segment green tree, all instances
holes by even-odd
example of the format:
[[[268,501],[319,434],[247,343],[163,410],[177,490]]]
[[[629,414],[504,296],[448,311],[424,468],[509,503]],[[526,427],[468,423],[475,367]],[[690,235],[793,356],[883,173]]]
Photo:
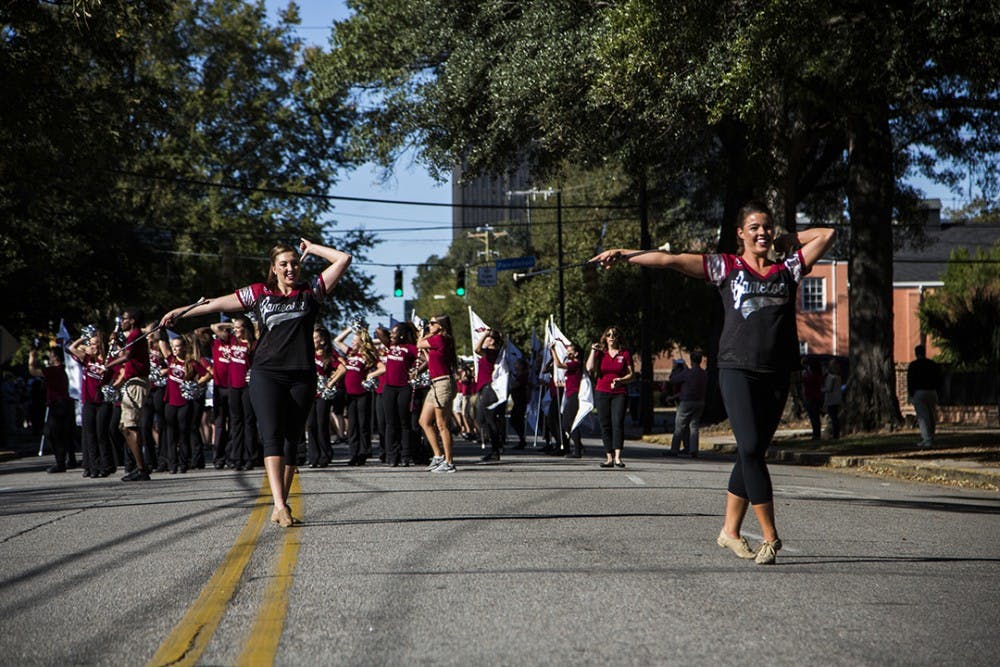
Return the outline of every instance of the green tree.
[[[0,63],[11,100],[0,109],[0,136],[6,149],[0,160],[0,210],[5,221],[0,276],[6,294],[30,295],[8,307],[14,329],[35,326],[63,315],[71,322],[102,320],[125,303],[138,303],[152,312],[263,277],[268,249],[277,241],[294,244],[300,236],[331,242],[333,230],[322,221],[332,208],[326,194],[339,168],[352,165],[341,144],[354,115],[350,106],[327,96],[322,106],[315,104],[310,62],[317,54],[293,35],[298,16],[293,4],[273,26],[267,23],[264,3],[235,0],[165,0],[143,3],[93,1],[76,4],[9,3],[3,7],[5,47]],[[326,314],[335,320],[378,307],[369,276],[353,268]],[[363,234],[338,235],[336,245],[362,258],[375,239]]]

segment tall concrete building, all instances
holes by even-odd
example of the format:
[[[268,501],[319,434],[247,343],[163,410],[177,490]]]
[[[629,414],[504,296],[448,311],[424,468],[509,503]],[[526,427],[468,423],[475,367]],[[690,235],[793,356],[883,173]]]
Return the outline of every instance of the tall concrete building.
[[[487,225],[507,231],[511,240],[521,245],[526,245],[530,238],[529,224],[530,220],[525,195],[515,193],[531,189],[528,165],[523,163],[502,174],[491,174],[476,176],[465,176],[464,165],[456,166],[453,171],[452,185],[453,219],[453,239],[464,237],[468,233]]]

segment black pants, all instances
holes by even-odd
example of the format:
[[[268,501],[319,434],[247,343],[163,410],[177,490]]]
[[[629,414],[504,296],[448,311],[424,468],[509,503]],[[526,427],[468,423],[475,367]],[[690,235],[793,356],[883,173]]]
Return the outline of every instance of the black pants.
[[[229,396],[230,420],[230,436],[227,454],[227,462],[235,466],[255,465],[258,451],[257,444],[258,440],[257,423],[255,415],[255,408],[251,400],[251,389],[247,388],[230,388],[228,392]]]
[[[168,403],[165,407],[165,432],[160,437],[166,441],[164,449],[167,465],[170,471],[187,470],[190,465],[191,455],[190,440],[191,422],[193,414],[191,402],[189,401],[180,406],[175,406]]]
[[[330,423],[331,401],[320,397],[315,397],[312,409],[309,413],[307,422],[308,440],[308,448],[307,457],[310,465],[325,465],[330,463],[333,457],[330,439],[331,431]]]
[[[728,488],[729,492],[754,504],[773,502],[772,484],[764,458],[778,425],[788,394],[789,378],[787,373],[763,373],[734,369],[719,369],[720,389],[731,427],[737,442],[737,459],[730,477]]]
[[[518,437],[519,445],[524,446],[526,442],[525,433],[526,429],[525,424],[525,418],[526,412],[530,398],[530,390],[528,386],[524,385],[511,390],[512,407],[509,416],[509,422]]]
[[[114,461],[107,438],[107,425],[100,423],[101,403],[84,403],[82,407],[82,441],[81,439],[84,468],[93,474],[102,473],[111,473],[114,469]],[[110,410],[106,413],[110,417]]]
[[[213,388],[214,434],[213,442],[214,460],[216,467],[221,467],[225,462],[229,436],[229,419],[230,415],[229,396],[229,388],[216,385]]]
[[[107,409],[108,439],[110,443],[111,450],[117,466],[123,466],[130,470],[134,468],[136,464],[131,452],[127,447],[123,432],[120,428],[121,418],[121,407],[120,403],[106,403]]]
[[[386,434],[386,421],[385,406],[382,393],[374,392],[372,399],[373,403],[374,421],[373,419],[374,431],[379,439],[380,453],[379,457],[382,462],[386,462],[388,448]]]
[[[194,468],[204,468],[205,462],[205,444],[202,434],[201,427],[206,408],[206,398],[203,396],[200,398],[189,402],[192,412],[189,432],[190,454],[190,462],[189,467]]]
[[[627,395],[623,393],[618,394],[599,391],[595,391],[595,406],[597,410],[601,431],[603,445],[606,453],[610,454],[614,451],[623,449],[624,443],[625,416],[627,399]]]
[[[412,389],[409,385],[397,386],[386,385],[383,390],[382,401],[385,416],[386,462],[392,464],[412,460],[411,443],[412,430],[411,417],[411,409]]]
[[[75,465],[75,456],[73,447],[74,427],[75,418],[73,401],[69,398],[55,402],[49,406],[44,429],[46,441],[54,453],[56,466],[63,469],[67,468],[67,464]]]
[[[257,429],[264,457],[283,456],[287,465],[296,465],[298,446],[304,439],[306,422],[313,403],[316,386],[316,376],[314,371],[289,371],[276,373],[254,370],[249,387],[249,393],[253,410],[257,420]],[[237,415],[233,412],[232,417],[234,421]]]
[[[146,466],[151,469],[156,468],[160,465],[166,465],[164,427],[165,420],[164,413],[164,399],[165,387],[151,387],[144,402],[140,417],[140,428],[146,451],[144,455]],[[154,425],[159,433],[159,442],[154,436]]]
[[[496,393],[490,384],[486,384],[479,392],[476,420],[483,443],[488,443],[493,451],[500,451],[506,443],[506,401],[495,407],[491,408],[498,400]]]
[[[564,449],[572,449],[573,453],[578,455],[582,453],[583,446],[579,426],[575,429],[571,429],[579,408],[579,399],[578,394],[566,395],[565,401],[565,405],[562,411],[562,427],[564,439],[568,436],[568,441],[563,441]]]
[[[348,426],[348,446],[351,459],[357,461],[362,461],[368,458],[371,454],[372,393],[366,391],[363,395],[346,395]]]

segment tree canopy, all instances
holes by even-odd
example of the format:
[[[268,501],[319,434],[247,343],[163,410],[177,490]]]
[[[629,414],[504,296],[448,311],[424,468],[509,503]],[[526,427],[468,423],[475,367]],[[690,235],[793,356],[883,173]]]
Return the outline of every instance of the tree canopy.
[[[114,310],[131,303],[154,313],[202,295],[212,296],[263,277],[269,248],[276,242],[295,243],[300,236],[330,242],[332,230],[322,220],[332,207],[325,197],[340,168],[353,164],[343,149],[343,137],[353,121],[353,109],[339,96],[327,94],[321,107],[315,101],[310,63],[317,51],[306,49],[293,30],[299,19],[294,4],[271,26],[263,3],[234,0],[155,0],[144,2],[81,0],[70,3],[5,3],[0,9],[4,44],[0,58],[5,101],[0,110],[0,216],[3,220],[0,281],[11,307],[3,307],[7,327],[25,334],[54,320],[105,323]],[[369,276],[352,269],[327,316],[335,320],[378,307]],[[337,247],[362,255],[375,241],[367,235],[338,236]]]

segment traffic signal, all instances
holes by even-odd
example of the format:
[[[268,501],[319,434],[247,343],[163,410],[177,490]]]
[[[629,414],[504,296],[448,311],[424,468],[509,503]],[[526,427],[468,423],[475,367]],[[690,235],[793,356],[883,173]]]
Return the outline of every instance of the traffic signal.
[[[400,268],[396,268],[394,274],[394,297],[403,297],[403,273]]]
[[[466,292],[465,282],[466,278],[466,268],[458,268],[456,274],[456,282],[455,293],[459,296],[465,296]]]

